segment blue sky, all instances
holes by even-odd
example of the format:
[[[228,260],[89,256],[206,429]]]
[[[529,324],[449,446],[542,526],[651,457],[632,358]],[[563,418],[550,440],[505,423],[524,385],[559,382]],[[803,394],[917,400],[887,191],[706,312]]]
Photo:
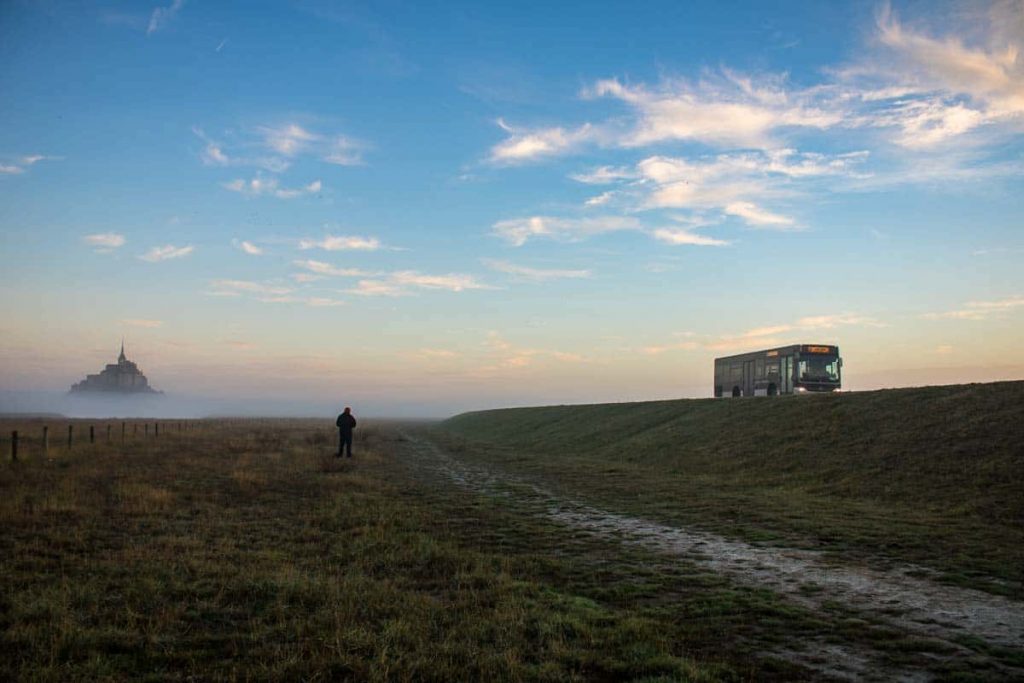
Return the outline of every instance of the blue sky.
[[[8,2],[0,6],[0,280],[3,291],[0,385],[9,390],[61,391],[114,356],[121,337],[157,386],[175,394],[233,399],[274,398],[312,411],[344,401],[377,414],[444,414],[471,407],[709,395],[714,356],[804,340],[840,344],[848,388],[1024,377],[1023,256],[1024,6],[1020,3],[642,3],[214,3],[188,1],[159,3]]]

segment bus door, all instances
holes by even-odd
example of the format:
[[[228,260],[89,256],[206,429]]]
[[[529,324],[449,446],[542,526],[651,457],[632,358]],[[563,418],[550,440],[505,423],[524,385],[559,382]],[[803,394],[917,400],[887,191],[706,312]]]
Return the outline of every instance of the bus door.
[[[743,362],[743,383],[742,396],[754,396],[754,360]]]
[[[793,356],[785,356],[780,359],[780,376],[781,386],[780,393],[788,394],[793,392]]]

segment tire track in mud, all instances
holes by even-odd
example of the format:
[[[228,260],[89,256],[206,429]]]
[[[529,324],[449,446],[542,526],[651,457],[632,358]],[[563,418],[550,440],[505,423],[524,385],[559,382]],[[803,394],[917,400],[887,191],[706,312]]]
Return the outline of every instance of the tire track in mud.
[[[1004,648],[1024,649],[1024,604],[976,590],[945,585],[908,575],[928,571],[910,564],[890,571],[828,563],[822,553],[808,550],[758,546],[707,532],[670,526],[602,510],[576,500],[559,496],[524,478],[460,460],[428,440],[403,433],[420,466],[459,486],[477,493],[513,498],[518,506],[531,513],[607,540],[615,540],[666,555],[680,557],[747,586],[769,589],[814,612],[823,613],[829,603],[837,603],[875,621],[917,636],[941,641],[960,656],[989,659],[959,643],[958,638],[973,637]],[[932,675],[920,669],[895,670],[874,661],[884,655],[864,644],[841,645],[823,640],[804,650],[768,653],[803,665],[829,676],[854,680],[871,679],[913,681],[931,679]],[[1024,671],[990,659],[991,670],[1012,677],[1024,677]],[[949,656],[934,654],[937,664]]]

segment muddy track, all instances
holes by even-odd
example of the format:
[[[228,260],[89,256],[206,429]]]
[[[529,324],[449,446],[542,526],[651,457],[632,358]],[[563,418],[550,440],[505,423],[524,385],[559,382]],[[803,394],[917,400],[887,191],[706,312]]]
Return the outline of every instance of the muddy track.
[[[412,465],[476,493],[513,498],[521,509],[605,539],[612,539],[670,556],[676,556],[705,567],[740,584],[772,590],[795,603],[821,614],[837,603],[869,620],[924,638],[942,641],[954,655],[934,655],[937,663],[949,656],[985,658],[960,644],[968,636],[1003,648],[1024,649],[1024,604],[978,591],[944,585],[909,575],[922,573],[922,568],[908,565],[887,571],[855,566],[838,566],[815,551],[758,546],[698,530],[668,526],[606,511],[553,493],[534,482],[490,467],[463,462],[421,436],[405,433]],[[798,651],[772,653],[836,678],[892,680],[930,680],[929,673],[919,670],[897,671],[875,663],[883,654],[861,644],[840,645],[822,640]],[[992,670],[1013,678],[1024,678],[1024,671],[991,661]]]

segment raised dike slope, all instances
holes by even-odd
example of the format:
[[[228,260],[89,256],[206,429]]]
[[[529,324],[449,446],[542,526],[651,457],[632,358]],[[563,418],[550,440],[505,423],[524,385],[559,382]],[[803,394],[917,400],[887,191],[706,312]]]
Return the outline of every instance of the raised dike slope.
[[[671,523],[694,525],[751,539],[807,545],[826,550],[918,562],[942,571],[946,580],[1021,596],[1024,574],[1024,381],[886,390],[829,395],[747,399],[706,399],[490,410],[461,414],[441,424],[453,447],[520,472],[527,472],[618,509]]]

